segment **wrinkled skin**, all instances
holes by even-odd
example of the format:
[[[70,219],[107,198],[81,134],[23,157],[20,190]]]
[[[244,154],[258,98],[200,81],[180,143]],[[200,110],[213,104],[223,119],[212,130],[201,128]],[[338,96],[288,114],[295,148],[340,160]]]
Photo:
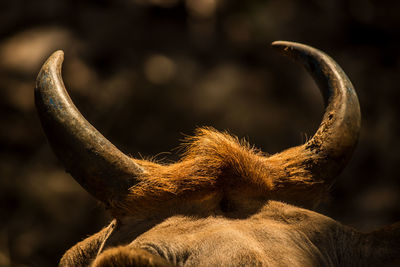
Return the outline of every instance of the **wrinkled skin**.
[[[105,205],[114,218],[110,225],[99,232],[78,243],[66,252],[60,262],[60,266],[280,266],[400,266],[400,223],[369,233],[361,233],[334,220],[311,210],[326,198],[333,180],[347,163],[357,142],[361,118],[357,96],[350,81],[338,65],[329,56],[318,50],[305,45],[287,42],[276,42],[272,45],[285,54],[304,65],[316,81],[324,97],[326,109],[320,127],[312,138],[302,145],[268,156],[246,143],[226,133],[222,133],[210,128],[198,129],[195,136],[186,140],[186,151],[181,160],[170,165],[131,158],[122,153],[83,118],[66,92],[61,77],[62,51],[55,52],[43,66],[38,76],[35,92],[35,100],[43,128],[54,151],[67,170],[85,189]]]

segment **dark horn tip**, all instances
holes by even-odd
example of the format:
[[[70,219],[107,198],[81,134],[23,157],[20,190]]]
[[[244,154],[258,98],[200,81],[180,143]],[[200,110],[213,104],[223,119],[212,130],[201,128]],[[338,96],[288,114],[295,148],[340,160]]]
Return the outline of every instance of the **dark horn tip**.
[[[299,56],[299,53],[304,54],[302,55],[319,54],[320,57],[323,53],[312,47],[300,43],[287,41],[275,41],[271,43],[271,46],[275,49],[276,49],[282,53],[292,58],[295,58]]]
[[[285,41],[275,41],[270,44],[274,47],[289,46],[291,44],[293,44],[293,42]]]
[[[271,46],[276,49],[281,50],[286,50],[291,49],[295,47],[303,46],[302,44],[294,42],[286,41],[275,41],[271,43]]]

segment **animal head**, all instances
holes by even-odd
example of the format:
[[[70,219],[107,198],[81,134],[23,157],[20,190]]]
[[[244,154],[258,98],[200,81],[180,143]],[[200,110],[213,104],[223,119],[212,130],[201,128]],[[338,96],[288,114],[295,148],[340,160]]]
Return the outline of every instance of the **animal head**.
[[[267,155],[226,132],[221,133],[212,128],[199,128],[194,137],[187,138],[182,158],[176,163],[166,164],[129,157],[118,149],[94,128],[81,114],[68,96],[61,77],[62,51],[55,52],[44,64],[38,76],[35,91],[35,100],[42,126],[55,153],[67,170],[81,186],[105,205],[116,220],[97,234],[76,245],[64,255],[61,265],[94,266],[118,266],[109,264],[114,263],[123,266],[161,266],[171,264],[198,266],[203,265],[310,264],[339,264],[343,253],[334,248],[336,255],[331,255],[327,246],[342,232],[342,248],[352,247],[356,241],[351,239],[354,232],[331,219],[303,208],[312,208],[325,199],[331,183],[347,163],[357,142],[360,129],[360,111],[357,96],[349,79],[333,59],[317,49],[298,43],[279,41],[271,45],[305,67],[319,86],[325,101],[325,113],[319,128],[313,137],[305,143],[273,155]]]

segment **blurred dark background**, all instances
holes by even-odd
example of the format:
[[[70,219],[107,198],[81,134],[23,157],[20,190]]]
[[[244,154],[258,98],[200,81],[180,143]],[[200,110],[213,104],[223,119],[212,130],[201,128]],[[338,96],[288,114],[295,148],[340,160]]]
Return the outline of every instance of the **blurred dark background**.
[[[136,157],[155,156],[170,161],[180,157],[174,151],[185,134],[192,134],[196,126],[213,126],[245,138],[266,152],[273,153],[304,142],[318,127],[323,111],[322,99],[314,83],[305,71],[271,49],[269,45],[274,40],[298,41],[314,46],[330,54],[344,69],[357,89],[363,115],[362,130],[359,145],[352,160],[332,189],[332,200],[318,210],[344,223],[366,231],[400,220],[400,180],[398,173],[400,142],[399,138],[400,60],[399,40],[400,32],[400,1],[346,0],[313,0],[309,1],[279,0],[230,1],[226,0],[100,0],[94,1],[15,0],[0,2],[0,266],[55,266],[64,251],[81,239],[101,229],[110,219],[101,206],[66,173],[51,151],[42,132],[33,101],[34,81],[42,63],[54,50],[65,50],[64,79],[71,96],[86,117],[107,137],[124,151]]]

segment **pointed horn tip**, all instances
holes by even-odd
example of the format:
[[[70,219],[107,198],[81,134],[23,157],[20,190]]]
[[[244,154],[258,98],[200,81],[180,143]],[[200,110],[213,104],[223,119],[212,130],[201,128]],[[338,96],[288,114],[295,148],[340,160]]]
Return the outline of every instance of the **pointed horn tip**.
[[[271,43],[271,46],[279,51],[284,54],[290,57],[294,57],[295,55],[302,54],[322,54],[322,52],[310,46],[295,42],[287,41],[275,41]]]
[[[297,54],[296,51],[303,50],[305,46],[298,43],[287,41],[275,41],[271,43],[272,48],[273,48],[280,52],[280,53],[290,57],[291,58],[293,58],[294,54],[293,53],[294,51],[296,55]]]
[[[273,48],[282,49],[292,48],[297,46],[300,45],[299,43],[287,41],[275,41],[271,43],[271,45]]]
[[[61,50],[57,50],[50,56],[44,65],[48,65],[52,66],[53,64],[57,67],[60,67],[64,59],[64,52]]]
[[[47,71],[52,70],[57,70],[61,69],[62,64],[64,59],[64,53],[62,50],[58,50],[51,54],[51,55],[42,66],[42,71],[45,70]]]
[[[39,88],[40,81],[46,76],[46,73],[56,73],[61,71],[62,64],[64,59],[64,53],[62,50],[58,50],[54,52],[53,52],[45,62],[42,66],[38,74],[36,81],[36,88]]]
[[[62,50],[57,50],[50,56],[53,57],[57,57],[62,56],[63,58],[64,54],[64,51]]]

